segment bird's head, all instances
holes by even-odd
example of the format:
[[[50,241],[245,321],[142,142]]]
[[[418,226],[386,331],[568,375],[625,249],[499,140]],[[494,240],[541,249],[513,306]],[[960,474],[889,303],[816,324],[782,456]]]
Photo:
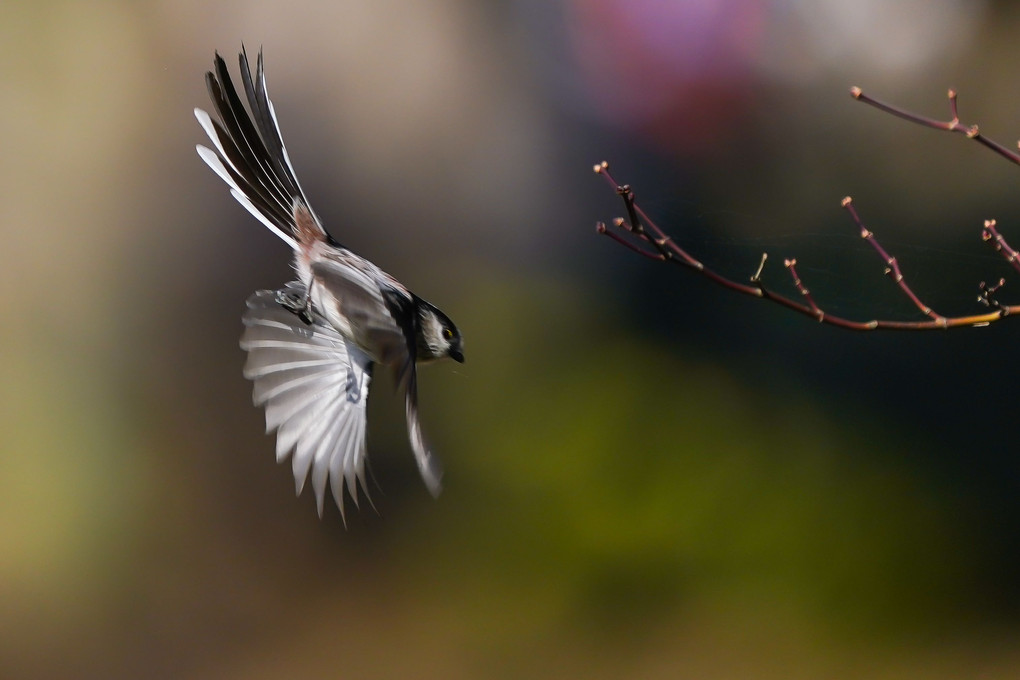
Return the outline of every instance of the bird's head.
[[[462,335],[451,319],[435,306],[423,300],[419,300],[418,310],[419,314],[419,321],[417,343],[418,359],[426,361],[449,357],[460,363],[464,362]]]

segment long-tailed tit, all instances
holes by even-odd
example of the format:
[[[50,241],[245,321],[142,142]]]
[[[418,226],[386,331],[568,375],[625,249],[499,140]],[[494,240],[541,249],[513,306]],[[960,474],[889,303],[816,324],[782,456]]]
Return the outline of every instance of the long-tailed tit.
[[[216,150],[197,145],[198,154],[229,186],[234,199],[294,250],[294,267],[299,278],[276,291],[260,291],[248,298],[241,347],[249,353],[243,375],[254,382],[253,402],[265,406],[267,432],[277,429],[277,458],[281,463],[290,453],[298,495],[310,473],[321,517],[327,479],[342,516],[344,484],[357,505],[359,483],[365,493],[366,407],[373,366],[378,363],[391,367],[405,389],[406,417],[411,445],[422,477],[434,496],[440,492],[441,467],[424,440],[418,418],[416,363],[449,357],[462,363],[462,336],[450,318],[373,264],[335,241],[312,211],[296,177],[281,136],[274,108],[267,94],[261,50],[254,79],[243,47],[239,57],[242,83],[251,114],[247,112],[234,87],[223,59],[217,54],[206,81],[218,120],[197,107],[194,113]]]

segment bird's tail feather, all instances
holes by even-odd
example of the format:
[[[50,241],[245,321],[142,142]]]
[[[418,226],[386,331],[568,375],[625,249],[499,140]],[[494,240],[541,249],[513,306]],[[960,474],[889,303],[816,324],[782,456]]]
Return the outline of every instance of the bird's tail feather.
[[[217,115],[217,120],[201,109],[195,108],[195,115],[216,150],[200,145],[196,147],[202,160],[227,183],[235,199],[260,221],[295,250],[299,250],[299,242],[311,236],[325,238],[326,234],[320,223],[312,214],[304,193],[296,177],[280,132],[274,108],[266,90],[263,57],[260,49],[254,81],[244,47],[239,55],[240,73],[248,105],[246,109],[232,82],[225,62],[219,54],[215,55],[214,70],[206,74],[207,87]],[[300,210],[312,218],[301,225],[296,222]],[[295,228],[301,226],[303,231],[311,227],[306,233],[295,233]]]

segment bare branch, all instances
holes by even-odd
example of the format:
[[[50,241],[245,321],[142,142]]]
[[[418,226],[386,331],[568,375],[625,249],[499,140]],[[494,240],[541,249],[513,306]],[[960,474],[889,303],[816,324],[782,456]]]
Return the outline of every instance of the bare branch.
[[[795,259],[787,259],[784,263],[804,301],[800,302],[772,291],[764,286],[761,278],[768,255],[763,253],[759,266],[750,279],[751,285],[742,284],[713,271],[674,243],[644,212],[636,203],[634,193],[628,185],[619,185],[609,175],[607,162],[602,162],[594,167],[595,172],[604,176],[623,199],[628,219],[618,218],[613,224],[634,238],[652,246],[654,251],[639,246],[623,237],[608,230],[603,223],[598,223],[598,230],[648,258],[677,264],[692,269],[721,286],[739,293],[769,300],[825,323],[853,330],[893,329],[898,330],[930,330],[969,326],[983,326],[1020,311],[1020,305],[1003,305],[995,297],[1006,281],[1002,279],[995,285],[979,284],[978,302],[995,311],[983,314],[954,317],[943,316],[924,303],[906,282],[896,258],[888,253],[861,220],[849,196],[842,203],[864,238],[886,264],[885,272],[911,302],[928,319],[921,321],[877,320],[859,322],[828,314],[818,305],[797,273]],[[960,122],[956,91],[949,89],[950,120],[941,121],[907,111],[865,95],[859,87],[852,87],[850,91],[853,97],[882,111],[925,127],[962,134],[1015,164],[1020,165],[1020,154],[982,135],[977,125],[965,125]],[[982,232],[982,240],[989,241],[1013,268],[1020,272],[1020,253],[1011,247],[997,230],[995,220],[986,220]]]
[[[983,314],[949,317],[937,313],[922,301],[906,282],[896,258],[888,253],[861,220],[850,197],[843,198],[842,204],[860,231],[861,236],[870,244],[886,265],[885,272],[911,302],[928,319],[915,321],[885,320],[855,321],[827,313],[814,299],[796,271],[796,259],[787,259],[784,264],[804,302],[800,302],[766,288],[761,279],[768,254],[763,254],[758,268],[750,278],[750,285],[738,282],[710,269],[675,243],[640,207],[630,186],[618,184],[609,173],[607,162],[594,165],[594,171],[603,176],[623,200],[627,217],[614,219],[613,226],[632,239],[611,231],[604,223],[597,223],[597,231],[650,259],[672,263],[692,270],[725,288],[746,295],[771,301],[824,323],[851,330],[939,330],[965,326],[982,327],[1020,311],[1020,305],[1003,305],[995,298],[1004,281],[990,287],[983,282],[979,286],[978,301],[993,310]],[[984,240],[990,241],[1012,266],[1020,272],[1020,253],[1012,249],[997,231],[994,220],[987,220],[982,233]],[[918,123],[946,129],[945,124],[917,117],[876,102],[872,105]],[[952,96],[953,110],[955,116],[955,96]],[[649,245],[651,250],[638,243]]]

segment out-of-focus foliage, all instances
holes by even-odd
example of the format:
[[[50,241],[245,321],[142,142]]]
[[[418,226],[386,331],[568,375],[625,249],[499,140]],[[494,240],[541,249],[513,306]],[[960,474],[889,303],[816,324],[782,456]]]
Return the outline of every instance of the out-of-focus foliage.
[[[1016,16],[1009,4],[707,1],[654,3],[519,0],[488,5],[452,0],[444,3],[9,3],[0,8],[0,187],[0,312],[0,677],[192,678],[397,677],[1012,678],[1018,673],[1018,463],[1013,439],[1016,327],[922,335],[850,335],[728,295],[684,273],[654,266],[594,235],[594,222],[618,214],[620,203],[588,169],[606,157],[663,225],[694,253],[735,276],[752,273],[761,251],[795,257],[814,295],[847,316],[910,314],[837,206],[847,192],[929,302],[955,312],[974,304],[977,282],[1009,274],[978,236],[986,217],[1020,241],[1015,169],[963,141],[916,129],[850,101],[849,84],[937,116],[946,86],[958,88],[966,117],[1003,142],[1020,135],[1016,119]],[[287,249],[243,211],[193,153],[202,136],[190,110],[207,102],[202,76],[217,48],[231,63],[241,41],[265,48],[269,85],[294,164],[317,211],[339,238],[448,311],[466,335],[467,364],[429,366],[421,376],[423,424],[447,466],[446,492],[433,502],[413,470],[398,400],[381,374],[371,403],[370,442],[379,514],[364,506],[345,531],[334,509],[320,523],[308,496],[296,499],[241,373],[240,314],[249,292],[288,280]]]

